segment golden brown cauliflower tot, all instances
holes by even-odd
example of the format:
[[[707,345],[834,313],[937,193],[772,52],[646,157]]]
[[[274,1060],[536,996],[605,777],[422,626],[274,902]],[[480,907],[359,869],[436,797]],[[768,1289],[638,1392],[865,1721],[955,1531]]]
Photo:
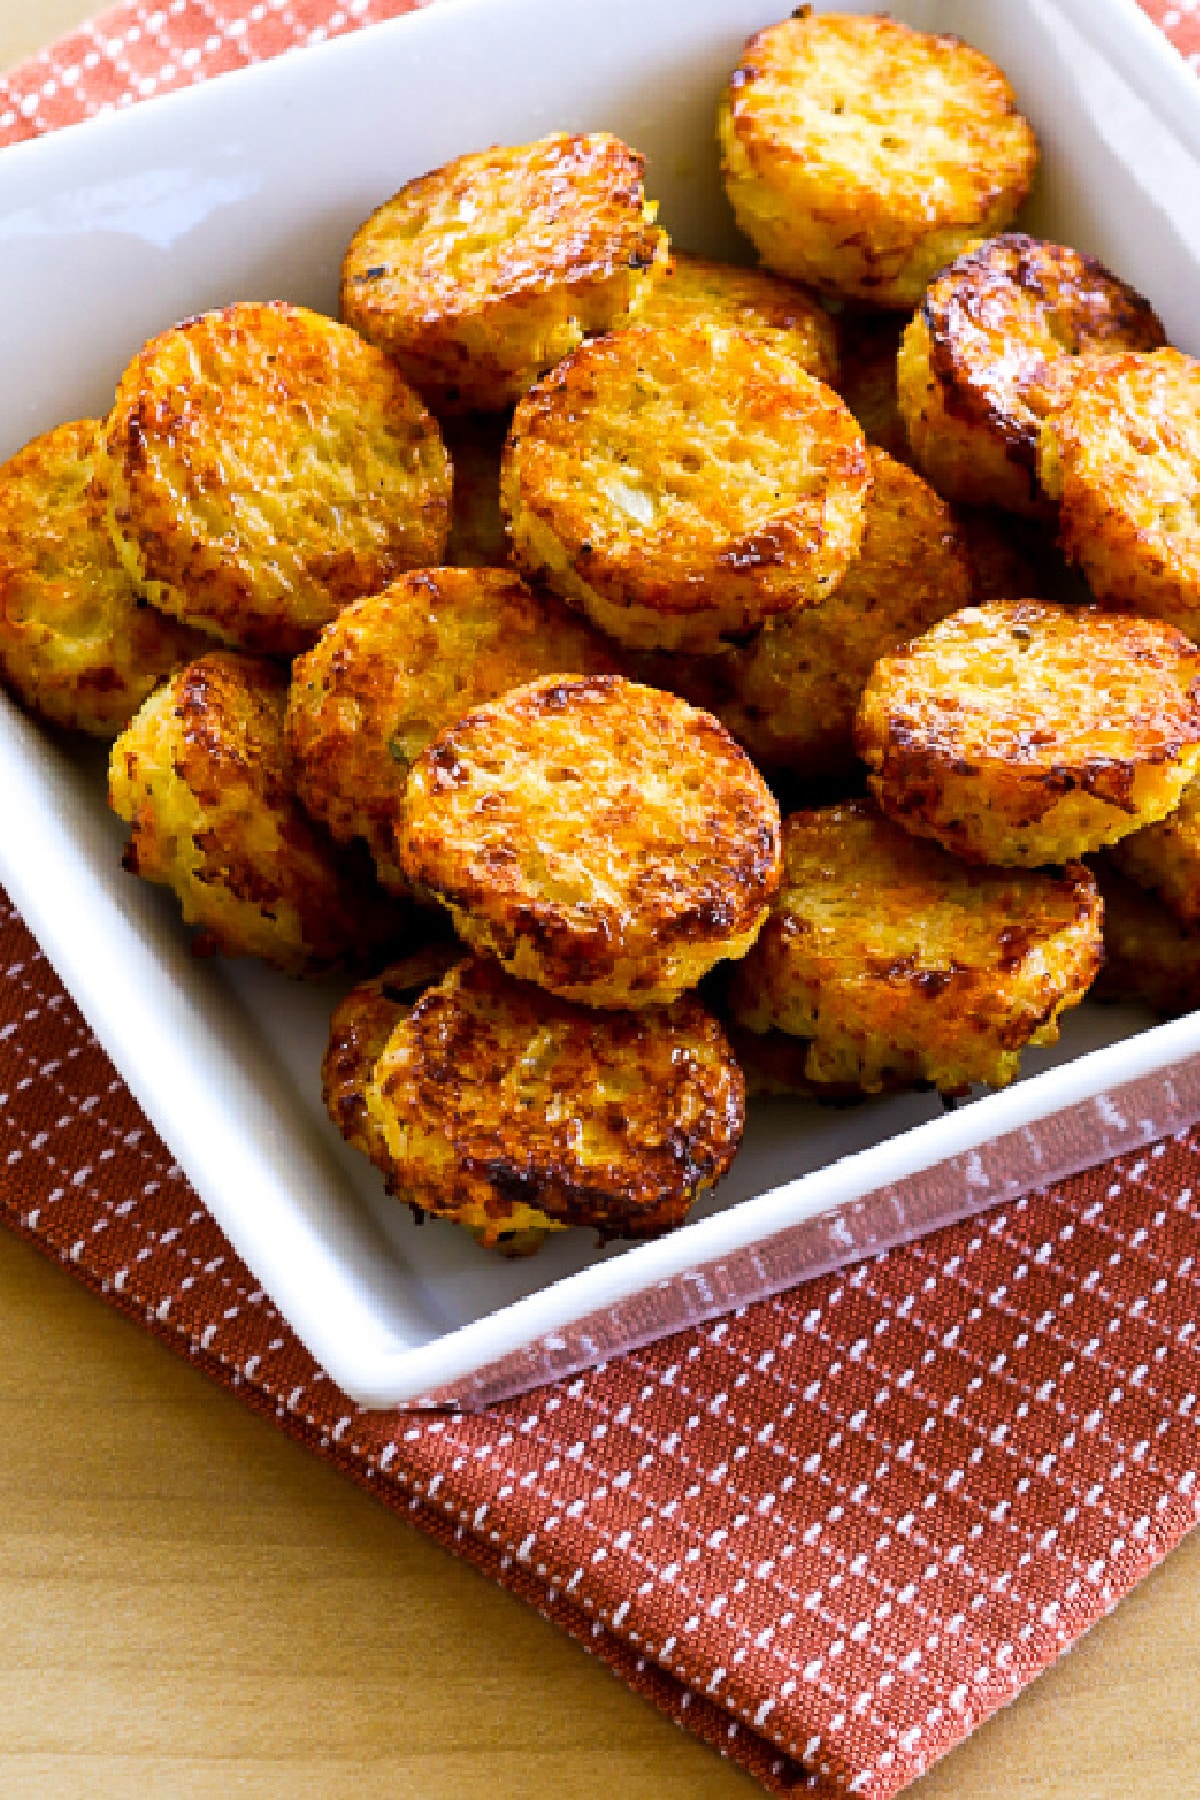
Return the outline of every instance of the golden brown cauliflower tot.
[[[437,733],[477,705],[543,674],[615,672],[613,650],[585,623],[553,600],[534,594],[515,572],[502,569],[439,568],[412,572],[382,592],[350,605],[326,628],[316,646],[294,664],[285,724],[291,768],[301,802],[340,841],[365,840],[384,885],[400,895],[409,890],[399,865],[395,833],[410,765]]]
[[[131,872],[172,889],[181,903],[185,922],[198,928],[197,951],[259,958],[288,974],[304,974],[361,963],[398,933],[404,918],[373,884],[367,866],[345,858],[305,816],[287,780],[283,739],[286,675],[270,663],[225,651],[215,651],[189,665],[152,694],[111,749],[109,805],[131,828],[124,864]]]
[[[1045,419],[1039,435],[1038,464],[1043,487],[1059,502],[1060,540],[1068,559],[1080,567],[1097,601],[1162,618],[1200,642],[1200,361],[1170,347],[1142,354],[1126,352],[1091,360],[1073,385],[1069,400]]]
[[[110,529],[135,586],[157,607],[236,647],[288,656],[311,645],[321,627],[351,600],[382,588],[404,570],[440,561],[448,532],[451,470],[437,424],[388,358],[344,325],[287,303],[243,302],[187,320],[148,341],[120,379],[109,427]]]
[[[551,676],[516,689],[468,714],[434,740],[412,766],[399,839],[403,869],[416,887],[444,903],[465,942],[495,955],[512,973],[568,998],[604,1008],[668,1004],[722,959],[742,956],[762,925],[778,882],[778,808],[757,771],[717,720],[671,695],[615,676]]]
[[[1056,1042],[1059,1014],[1082,999],[1101,962],[1102,908],[1093,876],[1080,864],[1055,873],[974,868],[904,831],[863,801],[791,815],[784,821],[784,873],[779,898],[756,945],[734,974],[729,1005],[738,1024],[756,1032],[782,1030],[809,1041],[803,1072],[810,1079],[880,1091],[900,1081],[928,1081],[946,1093],[959,1093],[977,1081],[1001,1087],[1016,1077],[1022,1047]]]
[[[1034,601],[999,601],[955,613],[907,645],[880,659],[862,697],[856,727],[856,745],[871,771],[871,786],[886,814],[971,861],[1009,866],[1060,864],[1109,844],[1171,813],[1200,763],[1200,652],[1182,634],[1156,620]]]
[[[883,15],[823,13],[802,5],[791,17],[752,36],[721,100],[719,130],[726,187],[738,221],[768,267],[831,294],[879,307],[914,307],[935,272],[961,252],[970,239],[997,233],[1009,223],[1029,189],[1037,159],[1036,141],[1001,70],[956,37],[923,33]]]
[[[645,199],[642,156],[610,134],[561,134],[523,145],[466,154],[407,184],[358,229],[345,255],[341,281],[341,315],[394,359],[438,413],[502,408],[590,334],[611,330],[633,318],[667,256],[667,235],[653,225],[654,209]]]
[[[905,334],[898,362],[898,401],[917,466],[947,499],[975,505],[992,505],[1038,518],[1052,509],[1037,479],[1037,446],[1040,421],[1066,398],[1086,358],[1114,349],[1152,350],[1165,342],[1162,324],[1148,302],[1096,260],[1060,244],[1012,232],[977,245],[935,276]]]
[[[774,346],[741,331],[638,327],[594,341],[560,364],[517,406],[503,464],[501,494],[515,560],[532,579],[539,578],[630,649],[715,651],[723,639],[800,606],[817,604],[832,591],[859,549],[869,478],[863,434],[838,396]]]
[[[442,1204],[428,1205],[410,1197],[385,1137],[369,1107],[367,1098],[380,1058],[398,1027],[407,1019],[425,991],[441,982],[465,955],[461,947],[433,944],[389,966],[377,977],[358,984],[335,1008],[322,1065],[323,1098],[331,1118],[346,1141],[369,1158],[383,1176],[386,1189],[422,1219],[432,1210],[453,1217],[484,1245],[506,1256],[527,1256],[537,1251],[548,1232],[563,1229],[562,1224],[517,1198],[506,1211],[498,1203],[489,1208],[466,1205],[456,1212]]]
[[[652,1238],[681,1223],[697,1195],[725,1173],[741,1140],[745,1084],[716,1018],[690,995],[667,1007],[596,1014],[508,977],[487,957],[458,964],[401,1018],[375,1067],[366,1098],[373,1129],[384,1139],[403,1197],[433,1214],[454,1218],[491,1244],[510,1232],[567,1225],[591,1226],[605,1238]]]
[[[172,670],[192,660],[206,644],[203,636],[142,603],[111,543],[105,518],[103,422],[87,419],[65,423],[34,439],[0,468],[0,678],[24,707],[51,724],[111,739],[121,731],[144,700]]]

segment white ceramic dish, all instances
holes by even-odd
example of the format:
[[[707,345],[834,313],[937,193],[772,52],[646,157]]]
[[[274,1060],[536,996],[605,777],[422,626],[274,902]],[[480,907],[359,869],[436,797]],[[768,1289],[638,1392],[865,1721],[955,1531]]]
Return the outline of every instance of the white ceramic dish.
[[[286,983],[256,969],[193,962],[170,900],[120,872],[120,831],[103,806],[102,757],[39,732],[7,707],[0,717],[0,779],[6,799],[0,876],[127,1080],[233,1244],[334,1379],[363,1405],[403,1404],[428,1396],[476,1402],[544,1379],[784,1285],[830,1261],[879,1246],[1200,1115],[1200,1018],[1151,1029],[1135,1015],[1084,1008],[1069,1024],[1060,1065],[949,1115],[921,1096],[832,1115],[803,1107],[762,1109],[731,1178],[686,1228],[659,1243],[598,1254],[580,1232],[529,1262],[501,1264],[448,1225],[418,1229],[385,1199],[371,1170],[342,1146],[321,1110],[318,1069],[333,991]],[[234,298],[280,296],[332,309],[340,253],[356,222],[406,178],[470,147],[525,140],[556,128],[613,129],[643,149],[663,220],[682,244],[716,251],[735,247],[712,150],[713,103],[749,32],[785,10],[757,0],[444,0],[428,11],[6,151],[0,159],[0,455],[63,418],[106,410],[118,372],[144,337],[178,317]],[[1042,136],[1046,163],[1028,222],[1100,255],[1152,296],[1177,343],[1200,353],[1194,298],[1200,273],[1200,119],[1192,77],[1128,0],[927,0],[892,9],[922,27],[956,30],[1003,63]]]

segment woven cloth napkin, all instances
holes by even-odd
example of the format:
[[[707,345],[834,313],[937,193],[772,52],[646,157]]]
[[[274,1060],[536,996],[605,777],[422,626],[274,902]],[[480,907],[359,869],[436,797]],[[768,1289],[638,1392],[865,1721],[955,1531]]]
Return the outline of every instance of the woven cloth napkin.
[[[402,1415],[358,1410],[315,1365],[204,1211],[96,1043],[13,907],[0,894],[0,1155],[6,1166],[0,1218],[298,1439],[561,1625],[664,1711],[752,1771],[767,1789],[888,1800],[1044,1669],[1178,1543],[1199,1515],[1200,1133],[1186,1133],[919,1242],[478,1415]],[[174,1],[117,7],[0,79],[0,145],[406,11],[405,0]],[[1200,21],[1191,7],[1146,7],[1199,67]]]

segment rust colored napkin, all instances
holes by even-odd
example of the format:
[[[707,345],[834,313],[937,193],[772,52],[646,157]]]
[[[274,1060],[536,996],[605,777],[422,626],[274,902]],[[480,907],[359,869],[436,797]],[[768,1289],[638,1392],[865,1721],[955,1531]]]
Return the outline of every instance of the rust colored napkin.
[[[1064,1651],[1177,1542],[1197,1519],[1200,1269],[1200,1133],[1187,1133],[972,1221],[476,1416],[362,1413],[321,1373],[212,1223],[114,1072],[11,905],[0,894],[0,1155],[6,1163],[0,1218],[263,1413],[553,1619],[671,1716],[751,1770],[768,1789],[888,1800]],[[117,8],[0,80],[0,144],[407,10],[403,0],[175,1]],[[1200,21],[1188,10],[1146,7],[1200,64]]]

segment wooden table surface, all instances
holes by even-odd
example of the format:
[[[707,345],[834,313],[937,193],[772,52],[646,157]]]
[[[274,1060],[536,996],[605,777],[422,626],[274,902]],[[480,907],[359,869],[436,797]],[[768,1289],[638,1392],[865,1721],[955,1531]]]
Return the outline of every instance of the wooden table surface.
[[[0,1800],[181,1800],[302,1796],[304,1800],[430,1800],[619,1797],[623,1800],[749,1800],[758,1786],[669,1724],[535,1614],[444,1553],[0,1228]],[[1026,1800],[1143,1800],[1200,1795],[1200,1536],[1195,1536],[1063,1663],[911,1791],[914,1800],[977,1800],[1002,1793]],[[96,9],[85,0],[0,0],[0,66],[6,66]]]

